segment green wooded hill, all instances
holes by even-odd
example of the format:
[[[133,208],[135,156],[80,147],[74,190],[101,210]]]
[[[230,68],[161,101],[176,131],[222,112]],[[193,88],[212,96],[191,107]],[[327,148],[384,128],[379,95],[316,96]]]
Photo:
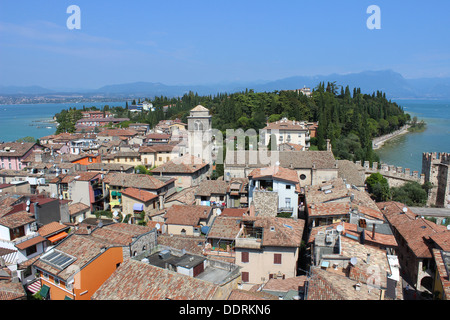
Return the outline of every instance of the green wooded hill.
[[[317,137],[311,139],[311,150],[326,150],[326,139],[330,139],[335,157],[339,159],[370,161],[380,161],[373,149],[371,141],[375,137],[395,131],[410,120],[410,116],[396,103],[387,99],[385,93],[378,91],[371,94],[363,94],[358,87],[351,91],[348,86],[344,87],[332,82],[321,82],[312,91],[311,98],[296,91],[255,92],[247,89],[241,92],[202,96],[192,92],[186,93],[182,97],[170,98],[162,96],[144,100],[152,101],[155,111],[145,112],[131,112],[125,108],[117,107],[109,109],[118,117],[128,117],[133,122],[140,122],[149,123],[152,128],[161,120],[178,118],[185,122],[190,110],[200,104],[209,109],[212,116],[212,127],[225,133],[225,129],[236,129],[241,128],[245,130],[251,128],[258,130],[264,128],[267,121],[272,122],[285,117],[290,120],[319,122]],[[162,106],[170,106],[165,113]]]

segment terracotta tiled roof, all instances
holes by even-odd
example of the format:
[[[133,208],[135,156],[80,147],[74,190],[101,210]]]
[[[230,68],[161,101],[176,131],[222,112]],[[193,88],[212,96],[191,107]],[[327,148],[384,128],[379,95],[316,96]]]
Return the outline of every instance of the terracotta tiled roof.
[[[430,236],[430,237],[437,245],[440,248],[444,251],[446,251],[450,252],[450,231],[445,231],[444,229],[444,231]]]
[[[296,277],[292,277],[284,279],[280,278],[274,279],[276,278],[269,279],[269,281],[265,284],[263,288],[264,290],[275,291],[285,292],[291,290],[299,290],[299,288],[303,288],[308,277],[304,276],[298,276]]]
[[[342,275],[326,271],[316,267],[311,268],[312,276],[308,281],[307,300],[380,300],[380,290],[375,288],[369,292],[367,288],[363,288],[359,291],[355,290],[355,286],[358,282]]]
[[[198,187],[199,186],[193,186],[184,189],[178,192],[176,192],[172,194],[165,199],[165,203],[175,202],[179,202],[186,205],[191,205],[195,204],[195,195],[197,191]]]
[[[335,216],[349,215],[350,213],[350,204],[347,202],[343,203],[324,203],[312,204],[308,205],[308,217]]]
[[[332,152],[330,151],[268,151],[266,154],[264,151],[264,157],[270,159],[277,159],[273,161],[279,161],[281,167],[289,168],[291,167],[296,170],[301,169],[309,169],[313,168],[320,169],[335,169],[336,161]],[[227,150],[225,161],[225,167],[241,167],[258,168],[266,166],[275,165],[275,163],[268,163],[266,159],[260,158],[260,151],[255,150],[247,151],[241,151]],[[242,157],[244,161],[237,161]]]
[[[278,166],[272,166],[265,168],[257,168],[250,172],[249,177],[256,179],[267,178],[271,178],[279,180],[288,181],[294,183],[300,183],[296,171]]]
[[[337,160],[338,164],[338,177],[346,180],[346,183],[358,186],[364,186],[365,182],[365,171],[363,167],[359,166],[351,161],[347,160]]]
[[[170,139],[171,135],[170,134],[156,133],[151,133],[147,135],[144,137],[148,139],[163,140]]]
[[[28,212],[24,211],[21,211],[13,213],[3,216],[0,220],[0,225],[2,225],[11,229],[25,225],[34,222],[35,220]]]
[[[108,173],[105,177],[103,181],[109,185],[127,187],[139,187],[143,189],[150,190],[156,190],[161,188],[165,186],[168,182],[164,182],[153,176],[148,175],[144,174],[131,174],[115,172],[111,172],[113,173]]]
[[[372,229],[364,229],[365,235],[365,242],[367,245],[384,246],[388,246],[393,247],[397,246],[397,242],[395,238],[392,234],[383,234],[375,231],[375,237],[372,237]],[[332,224],[316,227],[312,229],[309,236],[308,243],[314,243],[315,237],[319,231],[324,231],[328,228],[332,228],[335,229],[338,225],[342,225],[344,228],[343,235],[340,237],[345,237],[345,234],[348,234],[359,237],[360,236],[360,232],[356,224],[338,222]]]
[[[46,241],[47,240],[43,237],[39,235],[35,237],[19,243],[16,243],[16,247],[20,250],[23,250],[27,248],[42,242]]]
[[[307,128],[306,123],[294,120],[278,120],[280,121],[270,122],[272,123],[267,123],[266,127],[263,128],[263,130],[277,130],[284,131],[282,130],[295,131],[308,131],[308,126]]]
[[[338,178],[321,183],[316,185],[306,186],[305,189],[305,196],[307,204],[315,204],[327,202],[336,200],[344,198],[350,198],[349,190],[346,186],[342,179]]]
[[[100,228],[96,228],[91,234],[91,236],[99,240],[102,240],[111,245],[129,246],[133,242],[135,238],[145,233],[149,232],[154,229],[150,227],[124,223],[114,223],[112,224],[106,225]]]
[[[302,239],[305,224],[305,220],[301,219],[296,220],[288,218],[274,217],[253,217],[245,216],[240,220],[249,222],[253,220],[254,227],[263,228],[262,243],[263,246],[292,247],[299,247]]]
[[[200,182],[196,195],[197,196],[211,196],[211,194],[216,194],[225,195],[227,192],[228,184],[226,181],[220,180],[204,180]]]
[[[97,300],[163,300],[167,299],[174,300],[210,300],[213,298],[218,286],[208,282],[180,274],[131,259],[127,259],[100,287],[93,295],[90,299]]]
[[[201,255],[206,241],[205,237],[197,236],[189,236],[175,235],[171,235],[160,234],[158,237],[158,244],[174,248],[180,250],[185,250],[190,253],[195,254]]]
[[[83,203],[79,202],[76,203],[73,203],[69,205],[69,213],[71,216],[88,209],[91,207]]]
[[[159,166],[151,171],[154,173],[169,173],[167,174],[176,173],[194,173],[209,165],[208,163],[197,157],[187,154],[185,156],[173,159],[165,164]]]
[[[18,142],[6,142],[0,144],[0,156],[15,157],[22,157],[32,148],[36,145],[36,143],[22,142],[24,143]],[[5,151],[8,150],[9,148],[9,151]]]
[[[408,207],[401,203],[397,202],[386,202],[382,203],[376,203],[389,222],[401,235],[405,240],[409,248],[417,258],[432,258],[431,250],[432,248],[428,240],[431,239],[437,239],[436,243],[447,246],[448,238],[450,233],[445,226],[439,225],[415,215]],[[403,212],[403,208],[407,208],[406,214]]]
[[[102,249],[106,246],[104,242],[87,235],[81,235],[73,233],[67,237],[54,248],[64,253],[76,258],[75,262],[78,267],[82,268],[93,260],[96,256],[100,254]],[[40,258],[34,264],[35,266],[57,276],[62,279],[65,280],[74,273],[73,268],[57,269],[44,261]]]
[[[138,134],[139,133],[135,130],[131,129],[105,129],[107,130],[103,130],[97,134],[99,135],[97,136],[134,136]],[[95,121],[95,119],[92,120]]]
[[[9,300],[26,299],[27,295],[23,286],[20,282],[16,283],[9,281],[2,280],[1,282],[0,280],[0,300]]]
[[[450,264],[450,261],[444,261],[447,260],[445,259],[450,260],[450,254],[437,249],[432,249],[432,253],[436,264],[436,266],[441,283],[443,288],[444,294],[444,299],[448,300],[450,297],[450,276],[448,268],[448,267],[445,266]],[[444,258],[444,255],[448,256],[446,257],[448,258]]]
[[[269,293],[264,292],[260,291],[261,292],[256,292],[244,290],[234,289],[230,294],[227,300],[279,300],[279,298]]]
[[[214,220],[213,224],[212,224],[208,233],[208,238],[225,239],[235,239],[239,232],[241,228],[240,224],[241,218],[233,217],[218,216]]]
[[[155,194],[147,191],[131,187],[126,189],[122,191],[122,195],[125,195],[131,197],[140,201],[144,202],[144,203],[158,198],[158,195]]]
[[[137,225],[131,225],[123,223],[114,223],[109,225],[105,225],[92,231],[90,235],[79,233],[72,233],[56,246],[54,248],[71,256],[76,258],[74,263],[81,268],[89,263],[106,248],[114,246],[127,246],[131,244],[133,240],[140,235],[152,230],[151,228]],[[33,264],[37,267],[45,270],[52,274],[56,275],[66,281],[68,277],[73,274],[73,268],[66,267],[62,270],[57,269],[40,259]]]
[[[212,209],[212,208],[208,206],[194,205],[174,205],[168,209],[165,218],[165,223],[167,224],[184,225],[195,226],[199,225],[199,221],[202,219],[207,219]]]
[[[139,149],[139,153],[149,153],[168,152],[172,152],[176,147],[175,145],[167,144],[155,144],[151,146],[141,146]]]
[[[304,148],[305,147],[299,144],[289,143],[283,143],[278,145],[279,149],[279,150],[284,151],[302,151]]]
[[[221,216],[226,217],[241,217],[249,213],[249,208],[224,208],[222,211]]]

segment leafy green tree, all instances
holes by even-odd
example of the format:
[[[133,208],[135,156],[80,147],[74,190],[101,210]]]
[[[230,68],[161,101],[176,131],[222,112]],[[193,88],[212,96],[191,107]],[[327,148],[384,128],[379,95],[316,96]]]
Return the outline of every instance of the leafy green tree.
[[[374,200],[378,202],[387,201],[390,197],[390,190],[389,185],[387,179],[383,177],[380,173],[373,173],[365,181],[367,185],[368,191],[371,195]]]
[[[416,182],[409,182],[399,187],[393,187],[391,191],[392,191],[392,201],[398,201],[410,206],[422,206],[426,205],[427,200],[428,196],[427,191],[427,186],[422,186]]]
[[[23,142],[34,143],[38,143],[38,140],[33,137],[29,136],[27,136],[16,140],[16,142]]]

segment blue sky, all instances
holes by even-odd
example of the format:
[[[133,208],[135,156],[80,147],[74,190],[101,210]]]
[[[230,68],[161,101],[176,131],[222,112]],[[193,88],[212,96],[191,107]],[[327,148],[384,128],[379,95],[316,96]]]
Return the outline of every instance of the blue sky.
[[[366,70],[392,69],[407,78],[450,76],[450,43],[448,34],[450,30],[450,1],[409,1],[353,0],[281,1],[252,0],[202,1],[96,0],[92,1],[76,0],[0,0],[0,85],[39,85],[50,88],[98,88],[104,85],[139,81],[160,82],[167,84],[198,84],[237,81],[274,80],[291,76],[358,72]],[[370,30],[366,27],[367,7],[374,4],[381,8],[381,30]],[[69,5],[78,5],[81,10],[81,30],[69,30],[65,24],[70,15],[65,11]]]

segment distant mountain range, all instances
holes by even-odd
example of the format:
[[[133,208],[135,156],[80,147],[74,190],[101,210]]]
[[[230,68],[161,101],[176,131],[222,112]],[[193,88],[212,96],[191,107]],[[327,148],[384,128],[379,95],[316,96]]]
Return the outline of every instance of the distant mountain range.
[[[430,78],[406,79],[400,74],[391,70],[383,70],[381,71],[366,71],[358,73],[322,75],[310,76],[295,76],[273,81],[264,81],[239,83],[235,82],[211,84],[207,85],[168,85],[161,83],[141,82],[107,85],[97,89],[87,90],[72,90],[58,91],[36,86],[21,87],[17,86],[0,86],[0,95],[33,95],[50,96],[63,95],[72,96],[77,95],[88,98],[96,97],[107,98],[120,98],[165,96],[171,97],[180,96],[190,91],[196,92],[201,95],[215,94],[221,92],[229,93],[252,89],[256,92],[299,89],[305,86],[315,88],[319,82],[331,82],[336,81],[336,85],[349,86],[351,90],[355,87],[359,87],[363,93],[372,93],[378,90],[386,93],[388,99],[405,98],[413,99],[417,98],[442,99],[450,99],[450,78]]]

